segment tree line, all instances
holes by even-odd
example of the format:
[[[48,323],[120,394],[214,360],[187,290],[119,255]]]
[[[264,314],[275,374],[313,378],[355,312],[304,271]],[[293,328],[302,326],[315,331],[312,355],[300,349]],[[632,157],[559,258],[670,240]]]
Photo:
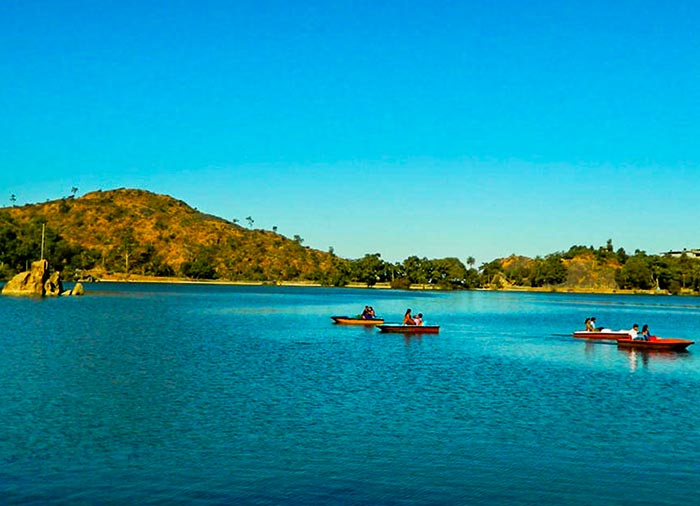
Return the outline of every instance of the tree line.
[[[596,248],[590,246],[574,245],[567,251],[553,253],[510,268],[504,265],[503,259],[499,259],[483,264],[480,269],[481,286],[498,288],[500,284],[528,287],[577,288],[580,284],[573,272],[576,268],[575,259],[591,259],[587,266],[588,273],[608,274],[607,279],[603,279],[603,284],[607,283],[607,288],[631,290],[654,290],[674,294],[687,293],[696,294],[700,293],[700,260],[686,254],[649,254],[643,250],[635,250],[633,254],[628,254],[623,248],[613,249],[612,240],[608,240],[606,245]]]
[[[152,244],[140,244],[127,231],[119,244],[112,244],[109,249],[83,248],[70,243],[47,225],[44,240],[44,256],[53,268],[64,272],[64,279],[76,278],[83,272],[99,268],[104,272],[139,274],[149,276],[173,276],[193,279],[272,282],[287,281],[311,281],[327,286],[346,286],[353,282],[370,287],[383,283],[397,289],[416,287],[459,290],[525,287],[578,288],[582,277],[588,276],[592,283],[607,283],[608,288],[639,290],[661,290],[671,293],[700,293],[700,261],[688,256],[655,255],[639,250],[630,255],[622,248],[614,250],[611,239],[602,247],[574,245],[568,250],[534,258],[516,257],[495,259],[476,267],[474,257],[467,257],[464,262],[456,257],[433,259],[410,256],[400,262],[388,262],[378,253],[367,254],[357,259],[346,259],[336,256],[332,249],[328,253],[330,261],[311,270],[298,269],[291,260],[284,262],[284,268],[266,266],[263,251],[259,258],[246,258],[236,262],[235,268],[222,269],[220,262],[208,247],[201,246],[187,260],[176,266],[168,264]],[[0,278],[6,280],[27,269],[32,261],[37,260],[41,249],[41,219],[21,224],[3,212],[0,216]],[[309,250],[297,242],[294,255],[310,255]],[[582,273],[576,259],[589,259]]]

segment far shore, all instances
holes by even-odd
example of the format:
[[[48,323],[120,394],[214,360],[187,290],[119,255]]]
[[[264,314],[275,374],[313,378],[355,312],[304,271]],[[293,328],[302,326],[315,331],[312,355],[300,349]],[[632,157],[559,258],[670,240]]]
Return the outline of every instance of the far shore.
[[[101,276],[97,281],[102,282],[127,282],[150,283],[194,284],[242,286],[278,286],[301,287],[324,287],[319,283],[308,281],[243,281],[221,280],[200,280],[176,277],[162,277],[115,273]],[[474,291],[551,293],[596,294],[655,295],[671,295],[667,290],[631,290],[627,289],[554,287],[530,287],[508,286],[499,288],[478,288]],[[368,286],[363,283],[349,283],[343,288],[368,288],[384,290],[392,290],[390,283],[378,283],[372,286]],[[427,291],[442,290],[432,285],[422,284],[415,284],[410,287],[410,290]]]
[[[229,280],[203,280],[173,277],[156,277],[136,275],[109,275],[96,280],[96,282],[158,283],[177,284],[227,285],[228,286],[280,286],[303,287],[325,287],[322,284],[310,281],[241,281]],[[391,289],[390,283],[379,283],[370,287],[362,283],[349,283],[343,288],[360,288]],[[429,290],[434,288],[427,286],[423,288],[417,286],[410,289],[424,289]]]

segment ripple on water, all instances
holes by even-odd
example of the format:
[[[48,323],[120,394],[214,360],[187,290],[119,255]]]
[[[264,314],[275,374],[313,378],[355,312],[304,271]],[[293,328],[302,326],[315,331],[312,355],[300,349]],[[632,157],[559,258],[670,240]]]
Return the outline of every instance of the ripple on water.
[[[72,302],[0,299],[0,317],[7,327],[0,339],[0,415],[4,425],[0,440],[0,494],[11,504],[346,504],[413,505],[444,504],[691,504],[700,483],[694,472],[700,446],[694,424],[700,413],[698,360],[695,353],[658,355],[623,352],[613,345],[583,343],[568,336],[591,312],[610,322],[649,321],[660,335],[694,335],[698,309],[694,299],[474,293],[422,294],[349,290],[175,286],[143,289],[132,285],[107,287]],[[414,338],[382,335],[374,330],[331,325],[330,314],[348,313],[369,302],[389,317],[413,306],[441,325],[441,334]],[[620,487],[620,475],[634,483],[634,487]]]

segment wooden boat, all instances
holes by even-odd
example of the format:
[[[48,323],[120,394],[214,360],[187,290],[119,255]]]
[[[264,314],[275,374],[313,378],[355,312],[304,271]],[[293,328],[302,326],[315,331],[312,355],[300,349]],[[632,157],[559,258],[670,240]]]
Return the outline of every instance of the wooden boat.
[[[652,338],[649,340],[634,340],[628,337],[626,338],[617,339],[618,347],[632,348],[652,351],[684,351],[689,346],[695,343],[691,340],[672,338]]]
[[[602,331],[589,331],[585,330],[581,331],[576,331],[573,333],[573,337],[579,339],[595,340],[606,341],[616,341],[616,340],[629,337],[629,332],[624,330],[614,331],[606,329]]]
[[[331,316],[335,324],[350,325],[370,325],[368,326],[380,325],[384,323],[384,318],[379,318],[367,319],[359,317],[339,316]]]
[[[377,326],[381,333],[392,333],[415,334],[434,334],[439,333],[439,326],[435,325],[413,325],[391,324]]]

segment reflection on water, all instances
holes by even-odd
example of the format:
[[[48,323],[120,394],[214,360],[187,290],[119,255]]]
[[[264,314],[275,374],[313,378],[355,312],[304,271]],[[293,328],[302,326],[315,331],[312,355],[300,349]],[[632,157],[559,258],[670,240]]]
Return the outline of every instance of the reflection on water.
[[[651,362],[676,362],[692,358],[687,350],[680,351],[660,350],[641,350],[633,348],[621,347],[617,349],[619,353],[626,357],[629,364],[630,371],[633,372],[640,366],[647,368]]]
[[[423,336],[423,334],[404,334],[403,337],[404,342],[407,346],[413,344],[420,344],[422,340]]]

